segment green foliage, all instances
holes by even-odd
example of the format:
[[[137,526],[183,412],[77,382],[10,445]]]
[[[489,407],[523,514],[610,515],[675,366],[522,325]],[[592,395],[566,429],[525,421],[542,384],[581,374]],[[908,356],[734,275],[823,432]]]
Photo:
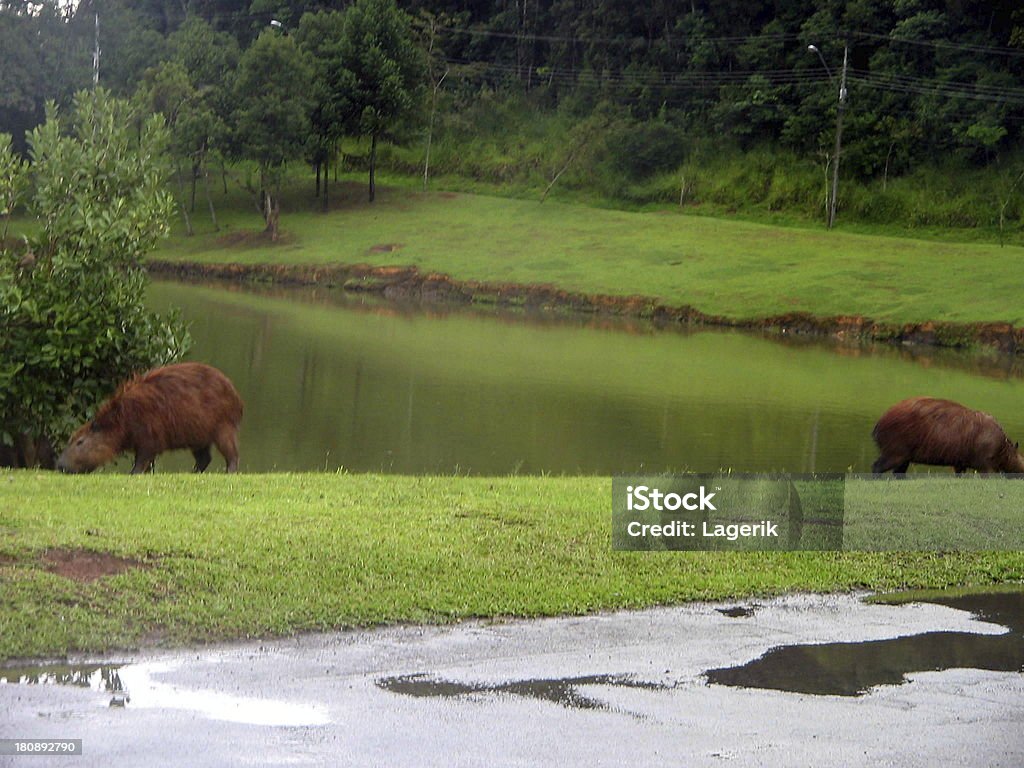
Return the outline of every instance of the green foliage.
[[[159,158],[166,144],[166,133],[158,116],[139,123],[128,104],[100,90],[77,95],[71,120],[62,120],[53,104],[47,108],[47,121],[29,136],[35,187],[28,207],[41,226],[27,253],[4,252],[0,264],[0,426],[5,444],[22,435],[57,443],[129,374],[176,359],[185,352],[189,341],[179,319],[154,317],[142,304],[146,279],[141,260],[167,232],[172,202],[164,187],[164,173]]]
[[[3,220],[3,228],[0,232],[0,253],[4,250],[8,232],[8,226],[10,218],[21,199],[27,183],[27,164],[13,152],[11,135],[0,133],[0,216]]]
[[[241,57],[234,84],[234,150],[239,157],[255,161],[259,168],[259,186],[252,187],[265,220],[267,232],[276,240],[279,213],[277,195],[282,167],[289,160],[298,156],[307,142],[312,97],[309,84],[312,78],[312,68],[305,54],[290,36],[283,35],[273,29],[266,29]]]
[[[346,12],[340,50],[343,67],[338,85],[344,100],[343,113],[352,132],[371,137],[370,180],[370,201],[374,199],[374,177],[377,141],[381,135],[394,129],[398,121],[412,114],[422,97],[426,73],[424,56],[414,43],[410,17],[398,8],[394,0],[359,0]]]
[[[684,137],[679,130],[662,121],[655,121],[644,123],[632,122],[611,133],[608,142],[613,167],[631,179],[642,179],[660,171],[675,169],[682,162],[687,149]]]
[[[79,35],[81,31],[69,23],[64,11],[57,3],[45,0],[39,3],[0,3],[0,132],[11,133],[16,150],[24,151],[25,132],[38,124],[43,117],[44,103],[48,100],[64,101],[77,89],[85,86],[91,76],[90,56]]]
[[[264,31],[241,57],[234,86],[235,109],[234,124],[239,153],[244,157],[255,161],[266,170],[277,169],[300,154],[308,131],[308,116],[311,104],[309,93],[312,73],[309,61],[292,38],[270,29]]]
[[[312,87],[313,103],[311,114],[311,131],[306,149],[307,155],[314,163],[326,163],[335,153],[335,148],[346,127],[345,123],[347,99],[341,84],[344,77],[344,63],[341,56],[342,50],[341,42],[344,34],[344,14],[334,11],[322,11],[315,13],[306,13],[301,17],[296,37],[301,48],[307,53],[315,74]]]

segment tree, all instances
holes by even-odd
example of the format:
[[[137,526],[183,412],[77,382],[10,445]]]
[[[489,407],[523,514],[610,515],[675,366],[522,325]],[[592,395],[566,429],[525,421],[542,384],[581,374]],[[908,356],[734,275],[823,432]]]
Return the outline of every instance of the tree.
[[[91,81],[91,55],[74,35],[69,19],[73,6],[45,0],[39,3],[0,1],[0,130],[11,134],[16,149],[23,152],[25,133],[38,124],[44,116],[44,107],[47,100],[65,101],[77,90]]]
[[[286,163],[300,154],[309,132],[310,86],[312,71],[305,56],[291,37],[269,28],[247,49],[240,60],[235,83],[235,104],[234,121],[236,152],[244,158],[255,161],[258,166],[258,186],[250,186],[266,224],[266,231],[274,241],[278,238],[279,192],[282,169]]]
[[[379,138],[412,112],[420,100],[425,76],[422,54],[413,41],[410,17],[396,7],[395,0],[358,0],[346,13],[341,49],[344,70],[340,85],[347,104],[348,123],[358,134],[370,137],[371,145],[369,164],[369,201],[375,200],[375,176],[377,145]]]
[[[39,228],[23,253],[9,247],[0,249],[0,428],[0,462],[18,465],[53,465],[53,450],[127,375],[178,359],[190,344],[180,318],[152,315],[143,304],[146,278],[141,261],[167,229],[172,207],[160,161],[167,136],[159,116],[140,122],[129,105],[101,89],[76,95],[71,120],[62,119],[52,103],[47,106],[45,123],[31,132],[28,140],[35,187],[28,206]]]
[[[313,102],[311,113],[311,131],[306,151],[316,170],[316,196],[320,195],[321,170],[323,174],[323,188],[322,207],[325,212],[329,207],[329,172],[330,160],[334,156],[337,143],[344,131],[344,113],[346,101],[342,86],[344,66],[341,56],[341,42],[344,32],[344,14],[334,11],[315,12],[302,15],[296,37],[300,45],[309,55],[315,74],[312,86]]]
[[[429,177],[430,159],[439,92],[450,71],[438,40],[442,28],[452,23],[451,17],[447,14],[436,15],[425,10],[420,13],[418,20],[422,35],[425,40],[425,48],[427,72],[430,86],[430,103],[424,155],[423,178],[423,192],[427,191]]]
[[[227,120],[230,113],[230,76],[237,64],[238,56],[237,44],[229,36],[214,32],[204,20],[191,18],[169,38],[170,58],[147,70],[136,94],[149,110],[162,115],[170,131],[170,147],[175,166],[175,176],[187,233],[192,235],[191,214],[195,209],[197,180],[202,179],[213,227],[217,229],[216,215],[209,189],[209,160],[211,155],[222,154],[228,142]],[[186,197],[184,168],[187,172],[191,194]]]

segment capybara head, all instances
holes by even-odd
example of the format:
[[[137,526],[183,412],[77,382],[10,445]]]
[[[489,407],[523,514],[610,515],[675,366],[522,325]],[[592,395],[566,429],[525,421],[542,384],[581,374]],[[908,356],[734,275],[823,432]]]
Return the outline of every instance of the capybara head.
[[[95,420],[85,424],[73,434],[66,448],[57,461],[57,468],[64,473],[89,473],[115,458],[118,452],[117,437],[109,430],[103,429]]]

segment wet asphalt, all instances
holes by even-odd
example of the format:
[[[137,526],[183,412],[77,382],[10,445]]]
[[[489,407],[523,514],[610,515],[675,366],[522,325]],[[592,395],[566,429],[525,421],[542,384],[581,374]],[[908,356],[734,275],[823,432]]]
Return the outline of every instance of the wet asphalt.
[[[76,757],[0,756],[0,766],[195,766],[306,765],[381,766],[818,766],[1024,766],[1024,686],[1017,634],[990,611],[981,620],[955,606],[923,603],[895,606],[866,604],[856,596],[797,596],[758,602],[707,604],[585,617],[356,631],[193,650],[72,659],[61,667],[0,669],[0,678],[26,682],[0,684],[0,738],[82,738],[82,755]]]

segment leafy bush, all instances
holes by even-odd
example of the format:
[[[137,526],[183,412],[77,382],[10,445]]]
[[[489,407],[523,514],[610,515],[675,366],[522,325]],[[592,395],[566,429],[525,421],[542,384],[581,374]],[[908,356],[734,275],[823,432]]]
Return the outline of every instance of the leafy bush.
[[[5,447],[0,464],[52,463],[49,448],[63,440],[126,375],[177,359],[187,350],[189,338],[179,318],[155,316],[144,308],[145,275],[141,259],[167,231],[172,208],[159,158],[167,138],[160,118],[152,117],[140,125],[128,104],[101,90],[77,94],[72,119],[65,124],[51,103],[45,123],[28,136],[35,186],[27,205],[41,227],[20,252],[8,247],[0,253],[0,442]]]
[[[662,121],[646,123],[630,123],[612,132],[608,138],[608,146],[613,167],[631,179],[636,180],[648,177],[658,172],[669,170],[678,167],[686,155],[686,146],[683,134],[677,129]]]

